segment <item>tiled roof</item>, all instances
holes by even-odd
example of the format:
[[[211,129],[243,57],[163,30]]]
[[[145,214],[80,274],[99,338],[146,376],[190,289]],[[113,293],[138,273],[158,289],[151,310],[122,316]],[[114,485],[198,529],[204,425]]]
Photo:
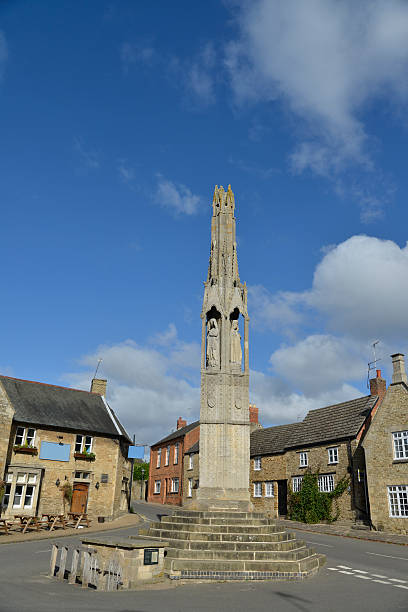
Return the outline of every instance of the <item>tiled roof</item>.
[[[296,428],[291,437],[286,444],[286,448],[296,447],[355,437],[358,433],[378,398],[379,397],[370,395],[345,402],[309,411],[304,420],[300,423],[300,427]]]
[[[199,451],[199,441],[197,441],[194,445],[184,452],[184,454],[189,454],[198,453]]]
[[[199,425],[199,421],[196,421],[192,423],[175,431],[168,435],[164,438],[152,445],[153,446],[159,445],[177,438],[182,437],[190,431]]]
[[[302,422],[260,429],[253,432],[250,437],[250,452],[251,456],[282,453],[288,448],[296,448],[344,439],[356,437],[358,433],[379,397],[370,395],[345,402],[309,411],[305,418]]]
[[[292,423],[294,424],[289,424],[271,427],[262,429],[258,429],[251,433],[250,438],[250,453],[251,457],[263,454],[272,454],[284,452],[286,443],[301,423]]]
[[[130,438],[113,411],[103,400],[101,396],[95,393],[42,383],[18,379],[0,375],[0,380],[15,411],[14,420],[20,422],[86,432],[104,434],[117,437],[123,435],[130,443]]]

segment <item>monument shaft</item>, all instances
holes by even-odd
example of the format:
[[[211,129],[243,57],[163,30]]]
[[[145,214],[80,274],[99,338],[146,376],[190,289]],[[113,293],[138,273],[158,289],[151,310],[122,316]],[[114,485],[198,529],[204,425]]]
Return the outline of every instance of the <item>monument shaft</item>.
[[[229,185],[227,192],[216,186],[213,201],[213,212],[211,228],[211,249],[208,276],[205,286],[202,313],[200,436],[199,468],[200,478],[197,501],[199,508],[212,508],[251,509],[249,490],[249,382],[247,290],[246,285],[240,282],[237,257],[234,195]],[[243,323],[243,351],[241,341],[240,318]]]

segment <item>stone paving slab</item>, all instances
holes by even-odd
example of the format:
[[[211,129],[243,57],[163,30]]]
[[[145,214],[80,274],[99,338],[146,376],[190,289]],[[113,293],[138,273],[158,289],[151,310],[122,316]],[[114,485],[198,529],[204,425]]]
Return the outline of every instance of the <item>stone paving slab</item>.
[[[386,532],[352,529],[351,525],[323,524],[308,524],[290,520],[282,519],[275,521],[286,529],[294,529],[311,532],[346,537],[363,540],[369,540],[378,542],[389,543],[408,546],[408,536]]]
[[[85,538],[88,534],[93,533],[125,528],[130,527],[136,527],[140,526],[145,522],[145,518],[137,514],[127,514],[113,521],[102,523],[92,523],[90,527],[84,527],[79,529],[69,528],[64,529],[60,528],[50,531],[43,529],[39,532],[33,531],[24,534],[18,531],[12,531],[8,534],[0,533],[0,545],[5,544],[38,540],[50,539],[66,537],[74,535]]]

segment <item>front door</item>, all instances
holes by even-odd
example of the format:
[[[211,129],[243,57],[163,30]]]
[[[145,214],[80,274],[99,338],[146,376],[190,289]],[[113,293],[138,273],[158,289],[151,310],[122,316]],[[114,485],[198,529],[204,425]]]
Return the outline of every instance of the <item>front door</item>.
[[[80,483],[74,483],[73,490],[71,505],[71,512],[76,513],[85,513],[87,509],[88,489],[88,484]]]
[[[287,512],[287,480],[278,480],[278,512],[280,516],[286,516]]]

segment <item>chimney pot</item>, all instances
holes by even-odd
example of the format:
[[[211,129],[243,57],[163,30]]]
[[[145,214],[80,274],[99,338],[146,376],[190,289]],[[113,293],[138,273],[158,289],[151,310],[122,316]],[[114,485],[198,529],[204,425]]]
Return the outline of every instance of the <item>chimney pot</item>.
[[[91,392],[96,393],[100,395],[105,396],[106,394],[107,380],[105,379],[101,379],[93,378],[91,384]]]
[[[377,368],[376,373],[377,378],[381,378],[381,371],[382,370],[378,369]]]
[[[254,423],[258,424],[258,420],[259,410],[256,406],[255,404],[249,404],[249,419],[250,423]]]
[[[178,430],[186,426],[188,422],[181,417],[179,417],[177,421],[177,430]]]
[[[404,358],[404,354],[398,353],[391,355],[393,367],[392,383],[399,383],[404,382],[402,383],[408,384],[407,375],[406,375]]]

